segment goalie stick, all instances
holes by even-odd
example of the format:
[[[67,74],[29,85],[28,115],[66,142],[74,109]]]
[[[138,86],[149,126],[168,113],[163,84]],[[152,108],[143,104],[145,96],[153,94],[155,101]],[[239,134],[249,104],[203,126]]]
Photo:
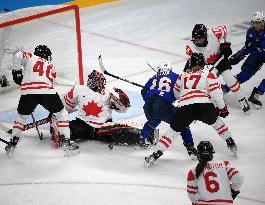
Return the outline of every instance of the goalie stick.
[[[5,144],[9,144],[9,142],[1,138],[0,137],[0,141],[4,142]]]
[[[36,123],[35,117],[34,116],[32,112],[31,116],[33,120],[33,124],[35,125],[39,138],[41,141],[43,138],[43,133],[39,131],[38,126]]]
[[[122,78],[113,74],[109,73],[105,68],[102,61],[102,57],[101,54],[98,58],[100,68],[104,74],[108,75],[112,77],[126,82],[139,87],[143,88],[144,86],[134,82],[128,80],[124,78]]]

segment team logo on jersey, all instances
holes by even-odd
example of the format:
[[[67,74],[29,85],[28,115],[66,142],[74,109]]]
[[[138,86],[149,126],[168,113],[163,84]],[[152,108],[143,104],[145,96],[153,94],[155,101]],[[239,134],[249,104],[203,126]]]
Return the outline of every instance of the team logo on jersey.
[[[85,112],[87,117],[88,116],[92,116],[99,117],[99,115],[103,110],[102,111],[102,106],[98,106],[98,103],[95,103],[92,99],[92,102],[88,102],[88,104],[82,107],[84,108],[82,108]]]

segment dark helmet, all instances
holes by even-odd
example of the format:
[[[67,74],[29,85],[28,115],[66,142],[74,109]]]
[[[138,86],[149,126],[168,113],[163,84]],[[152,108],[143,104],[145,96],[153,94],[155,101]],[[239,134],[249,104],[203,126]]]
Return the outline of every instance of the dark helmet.
[[[189,68],[192,70],[190,71],[195,71],[196,73],[199,69],[203,69],[204,65],[205,65],[205,61],[204,57],[202,53],[193,53],[191,56],[190,60],[189,61],[189,65],[190,63]]]
[[[193,29],[192,34],[192,40],[196,46],[201,47],[203,47],[207,46],[207,29],[205,25],[203,24],[196,24]],[[197,39],[201,39],[202,38],[204,39],[203,43],[198,44],[196,41]]]
[[[105,93],[105,90],[106,80],[103,74],[95,70],[93,70],[88,76],[87,85],[89,88],[95,92],[97,92],[103,94]]]
[[[34,55],[35,55],[45,59],[49,61],[53,60],[52,59],[51,54],[52,56],[52,53],[50,49],[45,45],[39,45],[35,48]]]
[[[213,153],[215,153],[214,149],[212,145],[209,141],[202,141],[198,144],[197,149],[197,156],[199,161],[211,161],[213,158]]]

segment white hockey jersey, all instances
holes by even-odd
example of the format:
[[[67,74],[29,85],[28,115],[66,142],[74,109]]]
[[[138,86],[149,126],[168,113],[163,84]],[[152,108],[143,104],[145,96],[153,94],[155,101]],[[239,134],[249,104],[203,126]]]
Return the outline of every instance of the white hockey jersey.
[[[190,170],[187,176],[187,192],[190,199],[194,205],[233,205],[233,200],[231,194],[231,187],[234,191],[238,191],[243,183],[243,178],[240,174],[238,170],[231,166],[228,161],[216,160],[218,161],[211,161],[207,162],[207,165],[201,175],[197,179],[195,176],[195,168]]]
[[[110,107],[110,93],[108,92],[107,91],[104,95],[97,92],[92,91],[87,85],[75,85],[64,97],[64,104],[65,106],[68,111],[74,111],[77,107],[79,111],[78,115],[78,119],[79,118],[87,123],[93,127],[99,127],[103,125],[107,120],[111,119],[112,110]]]
[[[52,63],[51,62],[39,57],[34,55],[29,51],[18,51],[13,57],[13,64],[12,69],[17,70],[21,69],[22,67],[23,73],[23,79],[21,85],[21,87],[22,95],[31,94],[55,94],[56,92],[54,89],[53,85],[53,81],[56,77],[56,72],[54,67]]]
[[[210,64],[214,64],[217,60],[220,54],[220,43],[223,42],[221,41],[230,43],[231,40],[229,28],[228,27],[224,25],[225,26],[220,26],[216,28],[210,29],[212,30],[207,30],[207,39],[208,43],[206,47],[199,47],[194,44],[195,43],[190,43],[190,44],[186,46],[186,53],[188,56],[189,58],[192,54],[193,53],[201,53],[203,54],[205,59],[205,63],[208,65]]]
[[[198,103],[212,103],[214,102],[217,107],[221,109],[225,107],[225,103],[223,99],[223,93],[221,89],[221,87],[216,75],[215,74],[210,72],[206,69],[202,70],[197,71],[199,72],[194,73],[190,73],[186,72],[180,75],[177,80],[174,89],[173,89],[176,99],[178,99],[178,106],[180,107],[186,105]]]

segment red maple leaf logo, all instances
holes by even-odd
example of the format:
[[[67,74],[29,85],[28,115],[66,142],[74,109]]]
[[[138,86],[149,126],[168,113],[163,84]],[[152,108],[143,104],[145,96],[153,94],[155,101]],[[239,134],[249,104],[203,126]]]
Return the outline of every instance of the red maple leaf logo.
[[[92,102],[88,102],[87,105],[83,106],[82,110],[83,108],[84,112],[85,110],[86,116],[90,116],[88,115],[99,117],[99,114],[103,111],[101,106],[97,106],[99,105],[92,100]]]
[[[217,59],[219,55],[218,53],[211,55],[206,59],[206,63],[209,64],[210,64],[214,63]]]

